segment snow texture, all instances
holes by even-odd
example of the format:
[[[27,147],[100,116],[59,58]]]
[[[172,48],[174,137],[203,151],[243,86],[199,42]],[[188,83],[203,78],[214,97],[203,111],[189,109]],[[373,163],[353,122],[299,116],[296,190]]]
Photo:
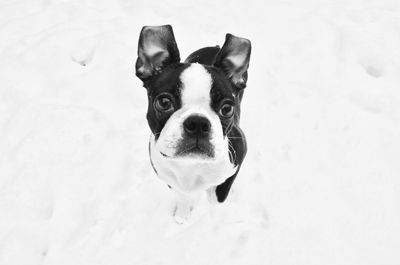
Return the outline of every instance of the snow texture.
[[[215,1],[79,0],[64,1],[52,0],[3,0],[0,4],[0,265],[143,265],[172,264],[213,265],[226,264],[383,265],[400,265],[400,3],[396,0]],[[242,104],[242,127],[248,138],[249,152],[227,202],[221,205],[211,205],[203,197],[188,224],[178,225],[173,220],[173,194],[153,173],[148,157],[149,130],[145,116],[147,105],[146,92],[134,74],[138,38],[142,25],[172,24],[182,59],[201,46],[222,45],[227,32],[252,40],[253,45],[248,84]]]

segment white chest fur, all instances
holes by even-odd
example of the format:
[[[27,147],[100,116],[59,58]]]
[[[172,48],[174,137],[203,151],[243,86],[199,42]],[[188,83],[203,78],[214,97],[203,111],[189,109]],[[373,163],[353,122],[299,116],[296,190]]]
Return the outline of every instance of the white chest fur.
[[[201,192],[213,186],[219,185],[234,174],[237,169],[230,161],[228,151],[224,152],[224,154],[219,155],[212,159],[200,156],[180,157],[166,157],[161,154],[157,148],[154,136],[152,134],[150,141],[150,157],[154,167],[157,172],[158,176],[175,190],[190,196],[196,196]]]

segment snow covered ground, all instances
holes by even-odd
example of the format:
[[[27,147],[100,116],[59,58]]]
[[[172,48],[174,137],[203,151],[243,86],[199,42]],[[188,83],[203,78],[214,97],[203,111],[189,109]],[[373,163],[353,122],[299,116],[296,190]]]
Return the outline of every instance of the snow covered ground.
[[[0,5],[0,265],[131,265],[182,264],[205,265],[234,264],[399,265],[400,259],[400,2],[396,0],[308,1],[217,1],[77,0],[67,1],[45,0],[1,0]],[[173,195],[152,171],[147,154],[149,131],[145,117],[147,103],[145,90],[134,74],[138,35],[142,25],[172,24],[182,57],[203,46],[221,44],[227,32],[249,38],[253,44],[248,86],[243,103],[242,126],[248,137],[249,153],[226,204],[213,207],[203,200],[191,223],[181,226],[175,224],[171,216]]]

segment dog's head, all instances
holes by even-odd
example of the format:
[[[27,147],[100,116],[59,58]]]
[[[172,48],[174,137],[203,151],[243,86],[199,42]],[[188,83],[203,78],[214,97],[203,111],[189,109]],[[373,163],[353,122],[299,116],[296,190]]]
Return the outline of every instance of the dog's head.
[[[210,66],[196,63],[181,63],[178,49],[171,26],[164,26],[146,26],[141,30],[138,47],[138,57],[136,63],[136,75],[142,80],[148,95],[148,105],[147,120],[154,136],[156,149],[161,155],[172,159],[189,158],[214,159],[228,154],[228,143],[227,136],[233,125],[238,122],[239,117],[241,96],[246,85],[251,46],[250,41],[227,33],[224,45],[218,52]]]

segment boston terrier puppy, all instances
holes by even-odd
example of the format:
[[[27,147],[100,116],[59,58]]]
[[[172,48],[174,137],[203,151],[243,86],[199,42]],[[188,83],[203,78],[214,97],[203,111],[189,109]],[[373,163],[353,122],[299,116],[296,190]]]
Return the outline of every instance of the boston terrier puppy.
[[[239,127],[240,105],[247,79],[251,48],[251,42],[246,39],[227,34],[224,45],[199,49],[190,55],[184,62],[180,62],[180,54],[170,25],[162,26],[146,26],[141,29],[138,45],[138,57],[136,63],[136,75],[143,81],[143,85],[147,90],[148,100],[147,121],[152,132],[149,145],[150,159],[155,172],[170,188],[177,192],[179,199],[174,214],[176,221],[181,222],[186,221],[202,193],[206,191],[210,202],[224,202],[239,171],[247,150],[245,136]]]

